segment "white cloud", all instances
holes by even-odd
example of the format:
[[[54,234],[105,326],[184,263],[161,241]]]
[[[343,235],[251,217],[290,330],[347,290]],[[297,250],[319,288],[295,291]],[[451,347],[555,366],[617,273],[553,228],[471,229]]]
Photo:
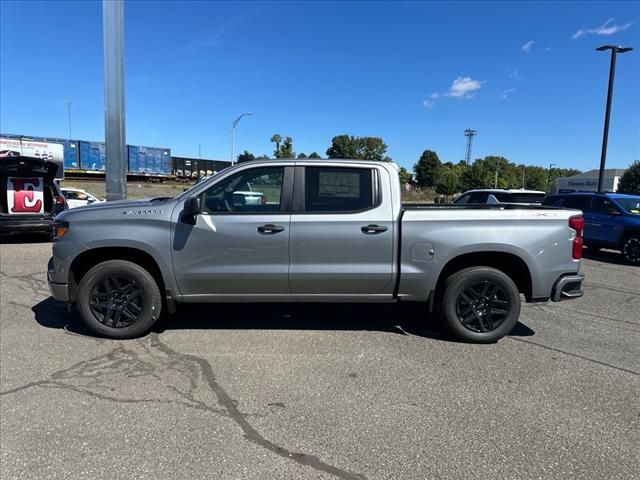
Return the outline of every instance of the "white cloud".
[[[601,35],[611,35],[621,31],[627,30],[631,25],[631,23],[627,23],[622,25],[613,24],[615,18],[611,17],[600,26],[593,28],[581,28],[573,35],[572,39],[578,39],[590,34]]]
[[[521,50],[526,53],[529,53],[532,49],[535,42],[534,40],[530,40],[523,45],[521,46]]]
[[[514,88],[510,88],[504,91],[503,90],[502,98],[506,100],[507,99],[509,98],[511,93],[515,92],[517,90]]]
[[[520,77],[520,74],[518,69],[517,68],[513,68],[507,67],[506,70],[510,78],[517,79]]]
[[[433,108],[433,107],[435,104],[436,103],[432,100],[426,100],[423,102],[423,106],[429,109]]]
[[[436,99],[440,97],[439,93],[435,92],[431,94],[431,98],[434,99]]]
[[[459,77],[454,80],[448,92],[444,94],[446,96],[467,99],[472,98],[475,94],[481,87],[481,85],[486,82],[472,79],[473,78],[466,76],[468,77]]]

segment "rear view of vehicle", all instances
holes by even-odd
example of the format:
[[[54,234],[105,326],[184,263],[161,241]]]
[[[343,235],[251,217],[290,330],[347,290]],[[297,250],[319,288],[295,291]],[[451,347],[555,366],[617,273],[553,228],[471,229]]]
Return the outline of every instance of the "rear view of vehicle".
[[[50,233],[53,221],[56,215],[68,207],[66,202],[54,180],[59,166],[54,162],[44,159],[18,156],[0,158],[0,234],[14,234],[24,232]]]

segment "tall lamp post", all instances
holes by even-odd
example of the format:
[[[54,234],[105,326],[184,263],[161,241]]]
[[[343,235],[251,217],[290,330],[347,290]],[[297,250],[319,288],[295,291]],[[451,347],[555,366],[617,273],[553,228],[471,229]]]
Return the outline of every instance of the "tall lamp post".
[[[597,51],[602,51],[611,50],[610,70],[609,75],[608,91],[606,105],[604,128],[603,137],[602,148],[597,190],[600,194],[602,191],[607,149],[609,124],[612,98],[615,73],[616,58],[618,53],[625,53],[631,51],[632,47],[624,47],[607,45],[596,48]]]
[[[234,120],[232,124],[231,137],[231,165],[235,165],[234,144],[234,134],[235,128],[243,117],[246,116],[252,115],[252,113],[250,112],[245,112],[239,116]]]
[[[552,168],[557,165],[556,164],[550,163],[548,171],[548,177],[547,186],[547,190],[550,190],[551,174]],[[551,193],[550,191],[549,193]]]

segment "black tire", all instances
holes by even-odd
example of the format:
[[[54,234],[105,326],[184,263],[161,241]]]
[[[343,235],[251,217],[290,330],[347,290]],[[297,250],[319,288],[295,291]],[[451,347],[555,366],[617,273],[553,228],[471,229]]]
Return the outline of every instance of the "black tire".
[[[511,278],[503,272],[495,268],[483,266],[475,266],[458,271],[447,278],[444,283],[444,294],[442,298],[441,311],[444,323],[450,332],[458,339],[466,342],[477,343],[494,343],[511,332],[518,320],[520,314],[521,304],[520,294],[517,287]]]
[[[149,272],[138,264],[123,260],[110,260],[98,264],[92,268],[83,276],[79,286],[77,303],[80,316],[88,327],[99,335],[115,339],[123,339],[139,337],[148,331],[160,317],[162,308],[162,298],[157,282]]]
[[[636,266],[640,266],[640,234],[631,234],[624,237],[621,247],[621,251],[624,259],[628,264]]]

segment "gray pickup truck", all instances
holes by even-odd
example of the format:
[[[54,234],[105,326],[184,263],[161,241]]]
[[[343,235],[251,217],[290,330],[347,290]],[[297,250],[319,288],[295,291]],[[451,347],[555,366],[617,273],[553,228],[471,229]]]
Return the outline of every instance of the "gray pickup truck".
[[[146,333],[163,312],[173,313],[177,302],[426,302],[425,314],[436,311],[456,338],[471,342],[494,342],[511,332],[519,317],[522,293],[527,302],[570,299],[582,296],[580,266],[583,220],[580,211],[518,205],[402,205],[397,165],[383,162],[335,160],[271,160],[245,163],[229,168],[174,198],[111,202],[68,210],[58,216],[54,231],[53,255],[48,266],[48,283],[55,299],[76,304],[82,318],[93,331],[111,338],[130,338]],[[260,201],[248,201],[244,192],[251,190]]]

